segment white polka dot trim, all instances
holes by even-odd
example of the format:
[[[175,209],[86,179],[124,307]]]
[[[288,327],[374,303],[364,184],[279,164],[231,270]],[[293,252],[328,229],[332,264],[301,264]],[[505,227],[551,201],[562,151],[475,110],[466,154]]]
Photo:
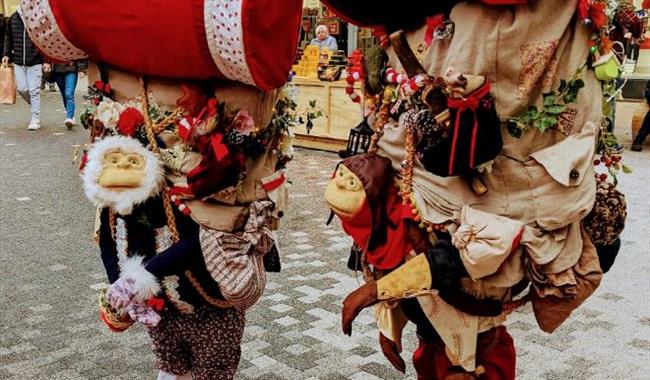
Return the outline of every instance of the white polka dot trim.
[[[21,0],[21,5],[23,12],[25,25],[30,37],[36,46],[44,53],[52,58],[64,61],[70,61],[88,58],[87,54],[72,44],[63,34],[53,14],[50,6],[48,0]]]
[[[204,0],[204,19],[207,41],[212,58],[220,72],[229,79],[252,85],[255,85],[245,56],[242,23],[242,10],[243,0]]]

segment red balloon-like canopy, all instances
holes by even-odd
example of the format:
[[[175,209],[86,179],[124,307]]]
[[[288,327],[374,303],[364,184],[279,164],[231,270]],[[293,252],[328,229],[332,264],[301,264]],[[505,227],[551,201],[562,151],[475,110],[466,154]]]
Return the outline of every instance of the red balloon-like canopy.
[[[28,30],[36,45],[47,55],[55,59],[67,61],[87,57],[94,61],[102,62],[133,72],[149,75],[173,78],[198,79],[217,77],[243,82],[265,89],[277,88],[285,83],[295,56],[302,6],[302,0],[274,0],[271,7],[268,0],[95,0],[89,1],[67,0],[21,0]]]

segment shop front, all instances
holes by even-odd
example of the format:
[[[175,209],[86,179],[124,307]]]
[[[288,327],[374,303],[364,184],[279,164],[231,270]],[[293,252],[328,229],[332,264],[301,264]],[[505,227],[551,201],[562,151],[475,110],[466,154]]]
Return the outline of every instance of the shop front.
[[[293,83],[300,89],[297,101],[299,109],[308,109],[310,101],[316,101],[316,108],[322,112],[322,117],[313,120],[310,125],[304,124],[296,128],[296,145],[306,147],[334,151],[339,151],[346,147],[350,130],[362,122],[362,107],[363,101],[362,97],[355,103],[346,92],[346,77],[355,71],[361,70],[360,58],[367,49],[375,43],[370,29],[358,28],[338,18],[317,0],[304,0],[300,44],[296,61],[293,67],[294,76]],[[326,27],[329,36],[336,41],[336,49],[332,49],[328,46],[319,46],[317,31],[321,25]],[[354,84],[355,94],[363,95],[358,82]]]

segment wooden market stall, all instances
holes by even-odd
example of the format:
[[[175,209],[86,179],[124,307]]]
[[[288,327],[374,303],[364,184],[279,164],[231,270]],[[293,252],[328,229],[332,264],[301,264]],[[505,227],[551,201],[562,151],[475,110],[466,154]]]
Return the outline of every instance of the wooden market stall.
[[[313,121],[314,127],[308,134],[304,124],[295,128],[296,139],[293,145],[330,151],[337,151],[345,149],[350,130],[362,121],[361,103],[354,103],[345,92],[346,82],[342,81],[329,82],[320,80],[300,77],[294,77],[293,82],[300,90],[297,97],[298,109],[303,110],[309,108],[309,102],[315,100],[317,108],[323,111],[323,116]],[[356,92],[362,95],[358,84],[355,84]]]

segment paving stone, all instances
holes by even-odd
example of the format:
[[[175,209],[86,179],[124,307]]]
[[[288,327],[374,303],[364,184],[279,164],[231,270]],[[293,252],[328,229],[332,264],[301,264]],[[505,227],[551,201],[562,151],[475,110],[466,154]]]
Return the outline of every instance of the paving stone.
[[[70,164],[71,146],[87,140],[87,133],[81,128],[61,132],[60,115],[53,112],[60,104],[60,94],[43,92],[43,130],[30,133],[25,128],[28,110],[20,100],[15,106],[0,106],[0,195],[0,269],[0,378],[13,380],[72,379],[106,380],[127,379],[154,379],[157,373],[146,330],[138,325],[121,334],[110,333],[97,318],[97,292],[107,284],[96,243],[91,240],[95,212],[91,204],[85,199],[76,170]],[[393,369],[381,353],[371,310],[364,311],[355,322],[351,338],[340,332],[340,312],[343,298],[362,283],[361,275],[346,268],[351,242],[335,218],[329,226],[325,225],[329,213],[322,199],[324,185],[339,159],[336,154],[296,148],[295,160],[288,167],[292,182],[290,207],[278,232],[282,255],[283,272],[268,274],[267,288],[260,302],[247,311],[242,357],[236,379],[337,380],[416,379],[410,358],[418,343],[411,323],[404,332],[402,356],[408,365],[406,375]],[[627,194],[629,217],[622,237],[623,250],[595,293],[552,335],[540,331],[530,305],[509,316],[508,328],[517,349],[517,380],[571,380],[578,379],[601,380],[645,379],[650,371],[650,313],[648,309],[650,225],[647,221],[650,210],[647,191],[650,187],[650,148],[638,153],[625,152],[625,161],[636,170],[632,175],[619,175],[620,189]],[[617,111],[617,134],[624,145],[630,145],[629,124],[632,106],[621,105]],[[29,197],[32,201],[18,202],[20,197]],[[54,139],[51,134],[65,132]]]

